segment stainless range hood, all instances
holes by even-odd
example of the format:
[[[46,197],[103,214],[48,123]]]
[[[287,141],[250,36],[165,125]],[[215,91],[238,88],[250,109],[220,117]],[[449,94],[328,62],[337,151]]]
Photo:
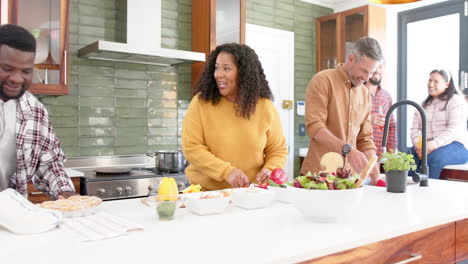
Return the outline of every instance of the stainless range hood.
[[[78,56],[92,59],[121,62],[166,66],[171,66],[183,63],[200,62],[205,61],[205,54],[203,53],[161,48],[161,0],[127,0],[127,43],[114,42],[99,40],[84,47],[79,49]]]

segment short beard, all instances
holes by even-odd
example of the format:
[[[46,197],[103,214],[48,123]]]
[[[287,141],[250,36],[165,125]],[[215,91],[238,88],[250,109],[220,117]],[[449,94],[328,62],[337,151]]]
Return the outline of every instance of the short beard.
[[[5,82],[1,82],[0,85],[0,98],[8,100],[13,99],[17,99],[21,97],[25,93],[28,88],[23,83],[21,92],[17,95],[12,97],[5,94],[3,90],[3,85],[4,87]]]
[[[376,86],[380,86],[382,79],[377,80],[370,78],[369,81],[371,84]]]

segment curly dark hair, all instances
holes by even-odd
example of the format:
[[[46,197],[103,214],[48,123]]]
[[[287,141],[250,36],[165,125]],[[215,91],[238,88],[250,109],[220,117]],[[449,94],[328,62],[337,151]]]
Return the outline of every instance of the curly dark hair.
[[[437,97],[442,101],[446,101],[445,105],[443,109],[440,109],[441,111],[446,110],[447,105],[449,100],[453,97],[454,94],[458,94],[457,90],[455,87],[453,79],[448,71],[441,69],[435,69],[430,72],[430,76],[434,73],[438,73],[439,74],[443,77],[445,81],[450,83],[447,89]],[[433,96],[429,95],[428,96],[423,103],[423,107],[425,108],[431,104],[433,100]]]
[[[36,41],[32,34],[27,31],[26,29],[20,26],[11,24],[5,24],[0,26],[0,45],[6,45],[12,48],[27,52],[36,52]]]
[[[195,91],[199,94],[199,99],[205,101],[210,101],[214,104],[218,104],[222,96],[219,90],[214,76],[216,60],[219,53],[223,52],[228,53],[233,55],[238,69],[238,91],[235,104],[236,110],[236,114],[244,118],[249,119],[251,114],[255,113],[256,105],[260,98],[267,98],[273,101],[273,95],[271,91],[260,62],[257,55],[253,49],[246,45],[233,43],[228,43],[216,47],[216,48],[210,55],[200,78],[195,87]]]

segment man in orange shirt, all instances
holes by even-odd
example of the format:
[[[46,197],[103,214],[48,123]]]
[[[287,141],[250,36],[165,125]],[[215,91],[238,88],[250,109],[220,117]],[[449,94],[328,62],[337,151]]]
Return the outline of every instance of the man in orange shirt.
[[[306,108],[305,119],[306,129],[310,138],[309,150],[302,164],[301,173],[316,172],[320,170],[320,159],[326,152],[334,152],[341,153],[346,163],[354,172],[361,173],[371,157],[376,155],[372,134],[371,113],[372,105],[368,90],[363,84],[371,77],[383,60],[381,48],[378,42],[374,38],[364,37],[357,41],[345,64],[339,65],[335,68],[322,71],[315,75],[310,82],[306,91]],[[379,171],[376,164],[370,174],[371,182],[374,186],[379,178]]]

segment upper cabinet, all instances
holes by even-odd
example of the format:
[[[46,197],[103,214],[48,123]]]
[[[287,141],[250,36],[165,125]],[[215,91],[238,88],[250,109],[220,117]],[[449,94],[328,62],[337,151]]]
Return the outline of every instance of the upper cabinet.
[[[2,0],[2,2],[7,2],[8,10],[8,19],[2,18],[2,22],[7,22],[13,24],[17,24],[29,30],[36,39],[37,43],[34,75],[33,82],[28,91],[37,94],[50,94],[59,95],[68,94],[68,28],[68,8],[69,4],[68,0]]]
[[[356,41],[361,37],[367,36],[372,37],[378,40],[385,55],[385,34],[386,16],[385,9],[374,5],[368,5],[321,17],[317,19],[316,29],[317,39],[317,46],[316,63],[317,73],[321,70],[335,67],[337,63],[345,62],[346,58]]]
[[[232,42],[245,44],[245,0],[198,0],[192,2],[192,51],[201,52],[205,53],[207,59],[211,52],[219,45]],[[199,78],[204,68],[205,62],[192,63],[192,88]]]

